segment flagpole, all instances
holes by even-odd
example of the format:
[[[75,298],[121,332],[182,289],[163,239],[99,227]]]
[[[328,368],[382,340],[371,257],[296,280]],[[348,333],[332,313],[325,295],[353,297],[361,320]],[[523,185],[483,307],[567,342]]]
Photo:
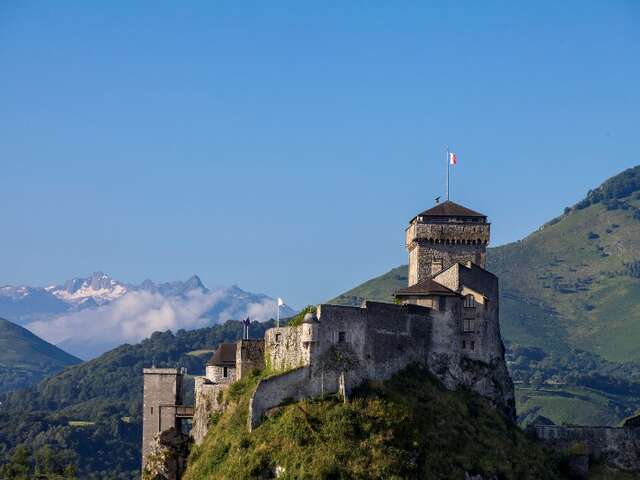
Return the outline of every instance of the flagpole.
[[[449,148],[447,145],[446,158],[447,171],[446,180],[446,200],[449,201],[449,163],[450,153]]]

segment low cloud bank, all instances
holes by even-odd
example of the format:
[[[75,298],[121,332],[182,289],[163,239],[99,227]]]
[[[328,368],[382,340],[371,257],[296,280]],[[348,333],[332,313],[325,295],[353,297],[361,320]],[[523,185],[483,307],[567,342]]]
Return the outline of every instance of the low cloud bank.
[[[107,350],[123,343],[136,343],[158,331],[200,328],[232,319],[240,319],[249,316],[253,320],[264,321],[274,317],[276,313],[276,302],[271,299],[262,299],[258,302],[233,301],[225,289],[206,291],[196,289],[177,297],[165,297],[161,294],[144,291],[133,291],[106,305],[59,316],[52,319],[34,321],[25,326],[33,333],[77,356],[87,359],[97,356]]]

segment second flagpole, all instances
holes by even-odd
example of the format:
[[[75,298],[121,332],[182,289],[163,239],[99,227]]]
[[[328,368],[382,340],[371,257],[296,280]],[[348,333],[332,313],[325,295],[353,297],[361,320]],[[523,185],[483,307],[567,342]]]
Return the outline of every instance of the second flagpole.
[[[446,201],[449,201],[449,170],[450,152],[449,148],[447,145],[446,156]]]

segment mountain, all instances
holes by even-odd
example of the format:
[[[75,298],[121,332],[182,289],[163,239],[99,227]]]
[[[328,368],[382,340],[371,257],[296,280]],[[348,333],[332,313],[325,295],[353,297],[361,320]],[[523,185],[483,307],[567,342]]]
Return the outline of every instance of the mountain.
[[[22,327],[0,318],[0,394],[36,383],[70,365],[79,364],[81,360],[71,355],[41,339]]]
[[[125,295],[131,287],[115,280],[99,271],[86,278],[74,278],[61,285],[54,285],[44,288],[47,292],[71,306],[84,306],[88,300],[91,306],[106,304]]]
[[[155,331],[168,329],[177,330],[181,328],[194,329],[233,319],[249,317],[255,320],[264,321],[276,316],[276,301],[267,295],[245,291],[237,286],[208,289],[196,274],[185,281],[176,281],[157,284],[148,279],[138,285],[118,281],[101,272],[96,272],[87,277],[74,278],[63,283],[42,288],[23,286],[6,286],[0,288],[0,314],[26,327],[39,336],[84,359],[92,358],[122,343],[138,342]],[[280,309],[283,317],[291,316],[296,312],[287,305]]]
[[[8,460],[17,445],[25,443],[33,453],[47,446],[77,465],[78,479],[138,479],[140,465],[142,388],[143,384],[142,369],[154,365],[158,367],[186,367],[190,375],[204,375],[204,364],[219,343],[241,339],[243,327],[240,321],[229,321],[220,325],[191,331],[157,332],[136,345],[122,345],[90,361],[70,367],[34,386],[5,395],[0,401],[0,465]],[[252,338],[263,337],[265,329],[273,326],[273,322],[253,322],[250,331]],[[187,402],[193,389],[191,380],[191,391],[187,393]]]

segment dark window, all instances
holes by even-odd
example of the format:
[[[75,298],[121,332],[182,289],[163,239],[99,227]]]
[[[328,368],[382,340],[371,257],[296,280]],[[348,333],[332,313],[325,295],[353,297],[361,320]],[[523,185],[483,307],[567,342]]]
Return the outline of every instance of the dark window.
[[[465,349],[466,349],[466,342],[464,339],[462,342],[462,348]]]
[[[475,297],[474,299],[473,295],[466,295],[464,299],[464,307],[467,308],[475,308]]]
[[[280,342],[281,338],[281,334],[280,333],[276,333],[275,337],[275,341],[278,342]]]
[[[440,311],[444,311],[446,307],[446,297],[442,296],[439,296],[438,299],[438,308]]]
[[[346,332],[342,331],[338,332],[338,342],[341,343],[345,343],[346,341]]]
[[[463,332],[468,333],[474,332],[475,330],[475,320],[471,318],[465,318],[463,321]]]
[[[226,378],[228,377],[228,367],[223,367],[223,377]]]
[[[150,413],[153,414],[153,407],[154,406],[150,407]]]
[[[471,350],[474,350],[475,348],[475,342],[473,341],[471,341]]]

